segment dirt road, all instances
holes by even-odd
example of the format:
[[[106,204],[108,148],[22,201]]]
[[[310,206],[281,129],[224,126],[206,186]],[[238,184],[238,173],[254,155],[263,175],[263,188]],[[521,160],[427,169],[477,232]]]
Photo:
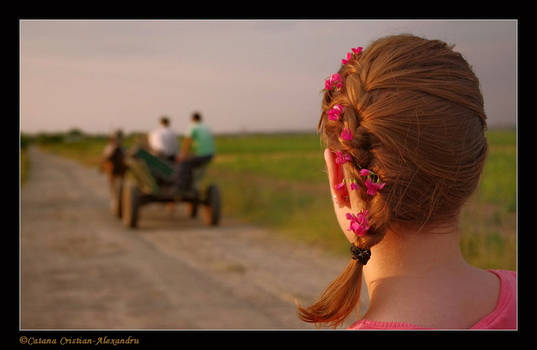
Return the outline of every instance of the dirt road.
[[[315,249],[278,238],[266,230],[224,219],[218,228],[206,227],[201,219],[187,219],[180,205],[171,215],[162,204],[151,204],[142,208],[138,230],[129,230],[110,214],[108,189],[105,176],[94,169],[85,167],[75,162],[30,148],[30,174],[21,192],[20,268],[21,329],[281,329],[314,328],[297,319],[294,299],[308,305],[344,267],[349,259],[335,258]]]

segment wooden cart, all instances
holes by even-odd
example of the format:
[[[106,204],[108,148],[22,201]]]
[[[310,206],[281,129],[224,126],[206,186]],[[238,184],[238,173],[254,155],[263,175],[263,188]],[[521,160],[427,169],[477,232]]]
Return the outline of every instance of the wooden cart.
[[[174,164],[153,155],[145,149],[140,147],[135,147],[125,158],[127,170],[123,180],[118,185],[114,197],[117,202],[114,208],[114,214],[122,219],[123,223],[130,228],[137,227],[140,211],[143,205],[152,202],[181,202],[186,204],[188,217],[196,217],[200,208],[205,222],[209,225],[214,226],[218,225],[220,221],[221,204],[219,188],[214,184],[209,184],[202,191],[200,183],[207,166],[199,168],[194,171],[194,179],[192,188],[182,192],[178,191],[176,171]]]

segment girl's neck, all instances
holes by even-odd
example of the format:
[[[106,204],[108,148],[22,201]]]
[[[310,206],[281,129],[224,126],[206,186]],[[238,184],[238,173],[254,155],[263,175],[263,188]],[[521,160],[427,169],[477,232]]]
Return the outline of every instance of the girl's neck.
[[[451,228],[424,230],[418,233],[400,230],[387,232],[381,242],[371,248],[371,258],[362,270],[367,287],[370,301],[369,308],[364,318],[379,321],[398,321],[424,325],[469,325],[484,312],[494,306],[497,283],[490,274],[486,277],[486,271],[477,269],[466,263],[462,255],[459,243],[460,235],[454,224]],[[485,287],[490,296],[489,300],[475,314],[459,315],[449,311],[459,309],[461,305],[470,302],[468,293],[481,293],[480,284]],[[432,318],[434,314],[448,318],[440,319]]]
[[[417,232],[400,230],[396,231],[388,231],[383,239],[376,245],[371,248],[371,257],[364,269],[364,276],[369,289],[381,280],[388,278],[421,277],[436,275],[443,271],[452,271],[469,267],[462,256],[459,244],[460,236],[456,226],[449,227]]]

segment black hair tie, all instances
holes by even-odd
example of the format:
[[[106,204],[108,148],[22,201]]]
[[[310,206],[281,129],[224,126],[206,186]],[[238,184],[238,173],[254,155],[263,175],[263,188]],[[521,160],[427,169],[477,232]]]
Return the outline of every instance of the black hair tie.
[[[371,255],[371,253],[370,249],[366,249],[358,247],[353,244],[351,244],[350,250],[352,254],[352,259],[358,260],[362,265],[366,265]]]

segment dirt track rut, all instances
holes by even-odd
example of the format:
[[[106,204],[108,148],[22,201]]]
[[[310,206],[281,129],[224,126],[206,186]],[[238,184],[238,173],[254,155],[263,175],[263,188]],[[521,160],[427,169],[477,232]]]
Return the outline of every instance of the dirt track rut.
[[[135,230],[126,229],[119,220],[113,217],[109,209],[109,197],[105,176],[94,169],[85,167],[75,162],[31,148],[29,152],[30,162],[30,176],[21,191],[20,267],[21,329],[292,329],[313,327],[300,321],[296,315],[295,298],[303,304],[311,303],[322,290],[343,268],[349,260],[330,256],[316,249],[277,238],[269,231],[224,218],[218,228],[206,227],[201,219],[187,219],[180,204],[171,215],[162,204],[151,204],[142,208],[139,228]]]

